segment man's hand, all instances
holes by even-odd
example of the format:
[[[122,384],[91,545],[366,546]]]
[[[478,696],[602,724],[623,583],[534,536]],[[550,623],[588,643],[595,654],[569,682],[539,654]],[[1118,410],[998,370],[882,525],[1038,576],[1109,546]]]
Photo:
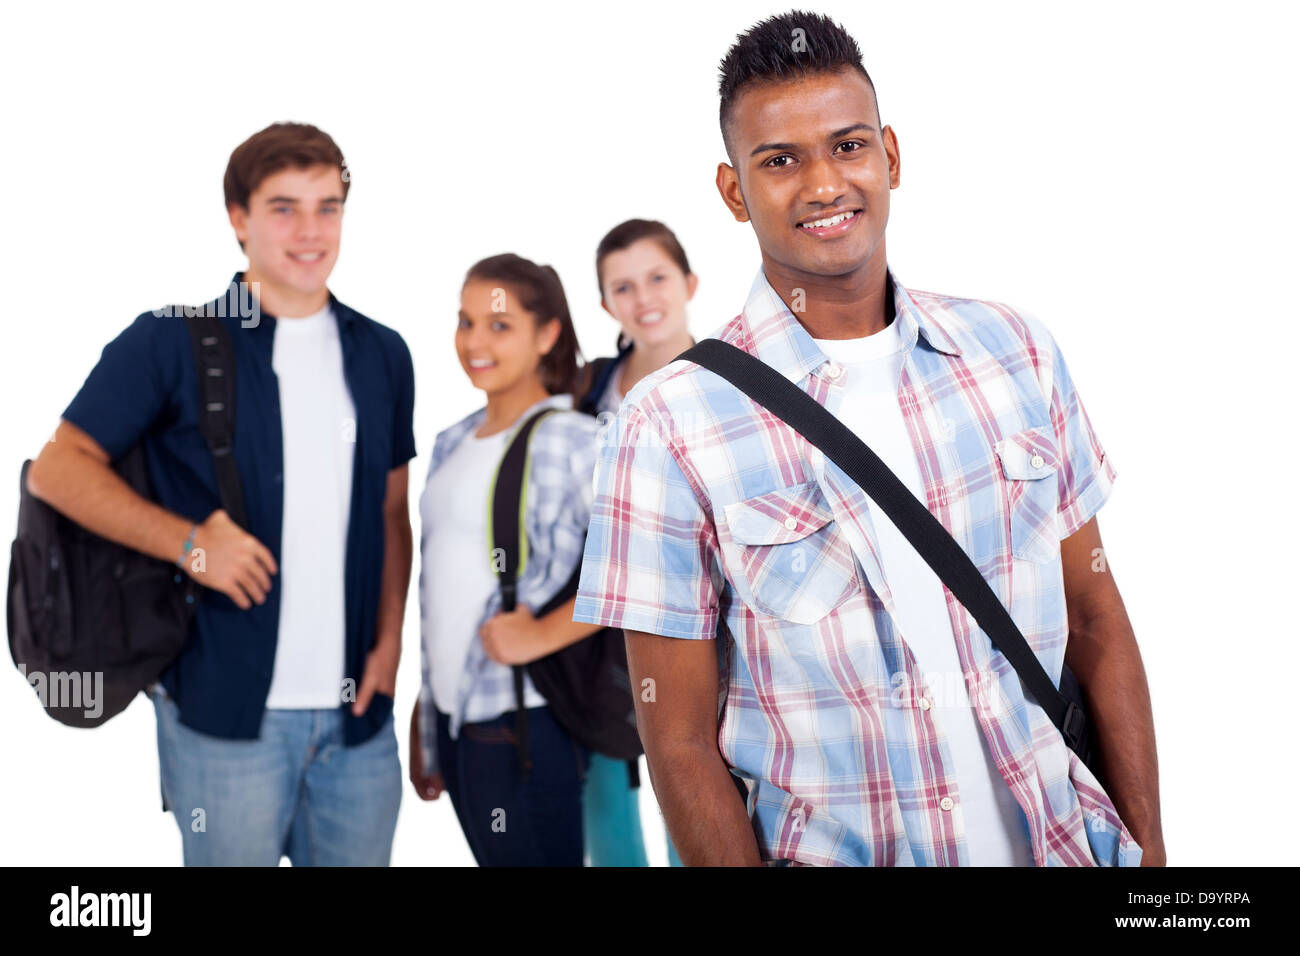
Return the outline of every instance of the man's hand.
[[[113,470],[108,452],[83,430],[67,421],[61,421],[52,440],[48,441],[28,471],[27,485],[30,492],[87,530],[133,550],[175,565],[194,522],[141,497]],[[195,534],[194,546],[181,565],[199,583],[226,594],[242,610],[264,601],[277,567],[269,551],[258,540],[233,523],[223,510],[210,514]]]
[[[489,657],[493,660],[506,665],[524,665],[545,655],[551,650],[545,629],[526,605],[518,604],[513,612],[498,612],[480,628],[480,638]]]
[[[391,697],[395,695],[396,674],[400,657],[401,644],[399,637],[385,637],[381,636],[367,656],[365,667],[357,697],[352,706],[352,714],[359,717],[365,713],[375,692],[379,692]]]
[[[1157,840],[1150,841],[1151,845],[1146,845],[1138,841],[1143,851],[1139,867],[1167,867],[1166,853],[1163,838]]]
[[[422,800],[431,801],[438,799],[445,789],[444,780],[441,774],[437,773],[426,775],[424,771],[419,728],[419,704],[418,699],[412,711],[410,723],[409,748],[410,752],[409,778],[417,794]]]
[[[262,605],[271,586],[271,575],[277,573],[276,562],[268,549],[252,535],[240,528],[223,509],[217,509],[199,526],[195,535],[193,549],[186,557],[184,569],[196,582],[225,594],[241,609],[248,610],[254,602]]]

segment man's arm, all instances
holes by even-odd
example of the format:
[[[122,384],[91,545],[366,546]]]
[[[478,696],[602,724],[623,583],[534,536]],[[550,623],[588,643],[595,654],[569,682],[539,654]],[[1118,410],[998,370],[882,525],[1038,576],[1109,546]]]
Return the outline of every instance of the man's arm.
[[[674,845],[686,865],[762,865],[757,842],[747,811],[717,746],[717,704],[718,696],[717,649],[714,640],[685,640],[628,630],[625,638],[640,735],[646,752],[653,787]],[[642,694],[643,681],[652,679],[653,695]]]
[[[1137,642],[1103,550],[1097,520],[1095,516],[1061,543],[1061,550],[1069,628],[1065,660],[1078,679],[1088,701],[1106,789],[1132,836],[1143,849],[1142,867],[1166,864],[1160,815],[1156,744],[1149,690]]]
[[[409,467],[403,464],[388,473],[383,513],[385,526],[385,543],[379,604],[374,643],[368,655],[360,688],[353,706],[353,714],[360,716],[367,709],[375,691],[394,697],[397,670],[401,648],[401,634],[412,564],[413,540],[408,501]]]
[[[92,533],[167,562],[177,561],[193,523],[138,495],[111,467],[109,453],[82,429],[63,419],[28,471],[28,491]],[[194,561],[185,561],[184,570],[199,583],[224,593],[242,609],[264,602],[277,566],[269,550],[218,509],[200,525],[194,539],[194,549],[203,554],[202,571],[196,571]]]

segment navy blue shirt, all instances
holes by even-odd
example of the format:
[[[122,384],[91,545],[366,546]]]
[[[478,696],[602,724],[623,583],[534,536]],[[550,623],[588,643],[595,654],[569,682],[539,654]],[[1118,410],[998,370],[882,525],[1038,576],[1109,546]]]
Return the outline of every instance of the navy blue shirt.
[[[142,440],[158,504],[198,524],[221,505],[213,461],[199,429],[199,388],[190,338],[183,317],[147,312],[140,316],[110,343],[62,418],[86,431],[114,459]],[[365,659],[375,639],[385,545],[384,503],[389,472],[415,457],[413,426],[414,374],[409,350],[399,334],[342,304],[330,292],[330,303],[338,323],[346,384],[356,410],[356,440],[345,568],[345,676],[360,686]],[[280,604],[277,574],[264,604],[243,611],[223,593],[204,587],[184,649],[160,680],[178,704],[181,724],[224,739],[258,738],[275,660]],[[283,508],[283,452],[278,380],[271,366],[276,319],[263,310],[255,324],[248,317],[248,292],[241,319],[237,273],[225,295],[204,307],[221,316],[234,344],[236,385],[234,453],[243,490],[250,532],[271,551],[279,567]],[[356,745],[378,732],[392,712],[393,698],[377,693],[363,716],[354,718],[340,691],[345,744]]]

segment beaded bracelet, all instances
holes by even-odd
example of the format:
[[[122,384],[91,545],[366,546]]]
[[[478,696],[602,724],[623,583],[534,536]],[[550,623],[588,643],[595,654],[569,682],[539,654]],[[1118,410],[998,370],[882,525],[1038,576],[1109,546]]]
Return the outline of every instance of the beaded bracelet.
[[[184,567],[185,560],[193,548],[196,534],[198,529],[198,525],[194,525],[190,530],[187,538],[183,546],[183,550],[176,560],[177,567]]]

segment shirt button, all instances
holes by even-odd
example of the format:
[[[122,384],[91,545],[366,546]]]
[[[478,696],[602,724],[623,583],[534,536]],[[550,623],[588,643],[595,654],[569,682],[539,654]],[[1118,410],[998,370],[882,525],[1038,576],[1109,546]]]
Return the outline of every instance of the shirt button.
[[[797,520],[793,517],[787,517],[784,522],[784,525],[787,530],[793,531],[797,528],[798,524]]]
[[[827,363],[825,370],[826,375],[831,379],[837,379],[843,374],[843,367],[833,361]]]
[[[947,811],[951,811],[954,806],[954,801],[949,797],[944,796],[941,800],[939,805],[942,810]]]
[[[930,699],[927,697],[922,697],[919,701],[919,707],[923,710],[928,711],[932,705]]]
[[[1035,454],[1031,459],[1031,465],[1035,468],[1041,468],[1044,463],[1044,458],[1040,455]]]

